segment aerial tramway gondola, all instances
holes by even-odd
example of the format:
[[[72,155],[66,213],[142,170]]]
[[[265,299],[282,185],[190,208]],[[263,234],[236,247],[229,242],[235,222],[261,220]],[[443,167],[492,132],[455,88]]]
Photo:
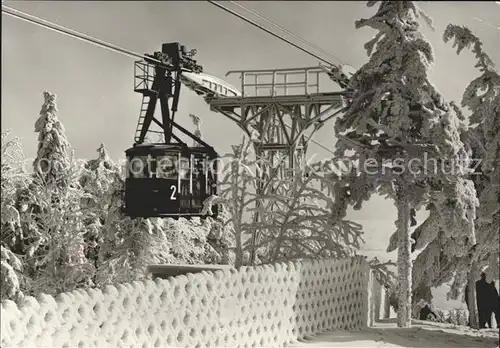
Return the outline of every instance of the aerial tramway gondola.
[[[162,44],[162,51],[135,63],[135,91],[143,95],[142,106],[133,147],[126,150],[127,162],[127,175],[125,184],[124,213],[131,217],[169,217],[173,218],[201,216],[204,200],[216,193],[217,171],[215,158],[219,157],[214,149],[196,136],[174,122],[174,118],[178,103],[181,85],[181,73],[202,73],[202,67],[193,59],[194,51],[188,52],[185,46],[175,43]],[[162,129],[164,143],[143,143],[153,121]],[[174,128],[196,141],[200,146],[190,147],[174,134]],[[160,103],[162,120],[158,120],[153,116],[158,99]],[[217,216],[217,207],[212,207],[213,216]]]

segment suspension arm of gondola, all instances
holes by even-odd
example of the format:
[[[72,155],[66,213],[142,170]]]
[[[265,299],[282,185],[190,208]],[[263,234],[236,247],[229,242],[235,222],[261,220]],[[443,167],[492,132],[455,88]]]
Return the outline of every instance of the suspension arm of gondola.
[[[178,90],[172,88],[172,73],[170,70],[165,77],[166,71],[160,68],[156,68],[156,73],[155,80],[160,78],[162,86],[160,96],[160,105],[162,117],[163,125],[162,127],[164,135],[164,139],[166,143],[170,143],[172,136],[172,128],[171,123],[173,122],[174,106],[172,106],[172,116],[170,111],[168,102],[172,95],[173,94],[178,93]]]
[[[178,71],[176,74],[176,78],[174,84],[174,90],[175,92],[173,96],[172,107],[172,112],[170,128],[170,134],[174,133],[173,132],[173,127],[175,118],[175,114],[178,108],[178,105],[180,96],[181,88],[181,84],[180,77],[182,72]]]
[[[139,144],[143,143],[152,121],[154,118],[154,112],[159,98],[162,117],[163,131],[165,143],[169,144],[172,138],[173,128],[175,124],[175,114],[178,108],[180,91],[182,86],[180,78],[184,68],[189,69],[190,72],[200,72],[204,69],[192,58],[194,54],[193,51],[187,52],[186,47],[177,43],[163,44],[161,52],[156,52],[152,55],[146,55],[145,62],[150,65],[154,66],[154,77],[151,86],[148,85],[147,80],[143,83],[144,88],[135,90],[150,98],[148,106],[143,120],[141,124],[142,115],[139,119],[138,126],[140,130],[139,138],[135,142]],[[163,65],[173,64],[172,65],[174,69],[167,69]],[[156,64],[155,60],[159,60],[164,64],[160,65]],[[191,137],[193,136],[188,131],[183,132]],[[175,138],[179,143],[185,144],[177,138]]]

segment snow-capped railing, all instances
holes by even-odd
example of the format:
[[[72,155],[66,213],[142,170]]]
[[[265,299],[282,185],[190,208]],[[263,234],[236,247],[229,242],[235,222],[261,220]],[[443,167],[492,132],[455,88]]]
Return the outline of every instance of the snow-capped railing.
[[[3,302],[1,308],[1,347],[12,347],[190,347],[281,346],[296,339],[335,328],[353,330],[365,328],[368,322],[369,265],[362,257],[340,260],[306,261],[254,267],[246,267],[242,269],[193,274],[162,280],[136,282],[107,287],[103,290],[79,290],[61,294],[55,298],[47,295],[43,295],[36,299],[29,296],[19,307],[12,301]]]

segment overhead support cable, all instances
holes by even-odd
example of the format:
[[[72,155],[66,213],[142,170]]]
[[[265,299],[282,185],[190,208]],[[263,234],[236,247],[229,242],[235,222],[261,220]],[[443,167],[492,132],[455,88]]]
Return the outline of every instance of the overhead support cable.
[[[54,23],[49,21],[26,13],[2,4],[2,13],[28,22],[45,28],[57,32],[83,41],[130,57],[142,59],[146,58],[160,64],[162,62],[153,58],[129,50],[79,32]]]
[[[248,23],[258,28],[279,39],[287,43],[313,57],[317,59],[330,65],[335,65],[327,60],[313,53],[294,43],[286,38],[275,33],[261,25],[230,9],[214,1],[207,0],[208,2],[239,18]]]
[[[349,65],[338,57],[315,44],[295,34],[289,30],[280,26],[276,23],[263,16],[256,12],[240,4],[235,1],[231,1],[229,2],[239,7],[260,19],[277,28],[289,35],[299,40],[309,46],[319,51],[325,55],[329,56],[336,59],[341,63],[347,65]]]
[[[475,20],[480,22],[494,29],[500,30],[500,26],[496,26],[488,22],[477,17],[473,17],[474,20],[475,18]]]

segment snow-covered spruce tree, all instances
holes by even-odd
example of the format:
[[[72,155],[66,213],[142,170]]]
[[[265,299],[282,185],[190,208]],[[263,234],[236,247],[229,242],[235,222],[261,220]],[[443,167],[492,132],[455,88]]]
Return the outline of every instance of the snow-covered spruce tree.
[[[38,145],[37,156],[33,164],[35,177],[45,183],[53,181],[59,185],[65,185],[65,183],[59,181],[66,176],[61,174],[69,167],[69,152],[70,146],[66,137],[64,128],[57,116],[56,95],[46,91],[43,93],[44,101],[39,116],[35,124],[35,132],[38,133]]]
[[[361,191],[368,195],[377,191],[394,200],[397,210],[396,231],[391,238],[388,251],[398,249],[398,327],[411,327],[411,290],[412,274],[410,229],[412,209],[419,209],[422,203],[427,202],[429,193],[434,193],[440,216],[440,224],[446,227],[446,233],[457,238],[462,244],[465,237],[474,240],[475,193],[472,183],[464,179],[460,164],[464,157],[463,144],[460,139],[460,130],[463,124],[452,108],[444,101],[427,77],[427,71],[433,61],[432,47],[419,30],[418,17],[424,17],[430,24],[430,20],[412,1],[382,1],[376,14],[370,18],[357,21],[356,28],[371,27],[379,32],[365,46],[371,59],[355,73],[350,82],[350,86],[354,91],[351,104],[345,115],[337,120],[338,154],[344,157],[347,150],[354,150],[355,154],[351,158],[364,170],[368,187]],[[451,170],[439,170],[446,164],[456,166]],[[370,1],[367,6],[373,6],[377,1]],[[434,162],[429,163],[428,158],[432,158]]]
[[[93,213],[81,206],[81,202],[90,196],[83,191],[78,182],[79,174],[77,164],[70,159],[68,167],[64,172],[59,171],[58,176],[53,178],[60,182],[66,182],[66,186],[58,186],[55,180],[48,184],[41,181],[35,181],[31,187],[30,200],[33,206],[37,206],[37,211],[26,216],[26,223],[32,226],[31,233],[36,232],[30,237],[35,241],[27,248],[25,256],[26,261],[30,266],[30,282],[26,284],[27,290],[30,294],[47,293],[52,295],[82,287],[89,287],[94,285],[92,281],[95,270],[95,266],[88,262],[84,252],[86,245],[84,238],[87,232],[86,220],[93,218]]]
[[[455,231],[461,227],[456,225],[464,216],[472,220],[474,225],[475,215],[470,207],[461,202],[473,201],[477,205],[476,193],[473,186],[468,183],[466,187],[457,188],[455,201],[449,201],[450,194],[445,191],[431,193],[428,202],[429,216],[421,225],[416,228],[414,235],[416,239],[415,250],[424,249],[416,258],[413,264],[414,268],[413,279],[413,290],[433,286],[438,286],[452,280],[460,284],[467,280],[467,271],[471,266],[471,254],[477,239],[463,233],[470,229],[470,225],[464,223],[461,234]],[[471,316],[471,322],[474,326],[475,318]],[[475,295],[471,294],[474,298],[471,303],[475,303]]]
[[[150,264],[169,264],[176,263],[175,258],[170,251],[171,246],[164,233],[161,219],[147,219],[139,218],[133,220],[118,214],[121,218],[120,222],[114,219],[108,219],[105,226],[105,231],[107,234],[100,249],[100,267],[98,271],[98,283],[101,287],[108,284],[114,284],[134,281],[146,278],[146,267]]]
[[[1,174],[0,178],[1,184],[1,263],[0,282],[1,294],[0,298],[2,301],[6,299],[17,300],[22,297],[22,274],[23,268],[22,261],[23,243],[23,231],[21,227],[20,212],[18,211],[24,208],[19,206],[17,197],[19,191],[27,188],[28,184],[28,176],[22,169],[24,157],[21,145],[17,137],[11,137],[11,131],[6,131],[1,133]]]
[[[70,147],[64,132],[64,128],[56,115],[55,95],[44,91],[44,102],[40,115],[35,124],[35,131],[40,134],[37,157],[34,162],[33,181],[18,200],[28,207],[21,212],[21,223],[23,231],[23,247],[25,266],[24,274],[26,292],[31,295],[43,292],[54,294],[58,292],[70,290],[82,286],[91,286],[92,268],[88,263],[83,253],[85,228],[83,222],[92,213],[81,209],[80,204],[85,195],[78,182],[80,168],[69,151]]]
[[[125,185],[124,178],[116,171],[117,167],[111,166],[109,175],[110,181],[106,183],[108,194],[103,196],[104,200],[101,204],[105,211],[105,215],[99,240],[97,282],[98,287],[106,285],[133,281],[143,279],[146,275],[146,268],[149,263],[172,263],[176,260],[170,253],[170,244],[163,231],[163,223],[161,219],[146,219],[142,218],[132,219],[124,215],[122,208],[124,189]]]
[[[84,191],[89,194],[88,198],[81,202],[82,207],[91,211],[94,214],[88,220],[84,222],[87,228],[87,234],[84,236],[86,245],[85,254],[89,261],[98,267],[98,261],[99,249],[102,242],[102,230],[108,215],[110,191],[115,180],[119,180],[120,172],[120,167],[111,160],[104,145],[102,143],[97,150],[98,154],[97,158],[87,161],[83,167],[82,173],[79,179],[79,183]]]
[[[122,213],[123,196],[125,185],[124,178],[119,175],[113,175],[108,193],[105,197],[104,205],[108,207],[105,212],[106,218],[103,223],[98,254],[97,284],[100,288],[105,285],[114,283],[116,281],[121,282],[126,281],[130,277],[128,274],[130,270],[127,259],[129,255],[127,248],[119,247],[126,239],[132,226],[132,221]]]
[[[26,208],[18,205],[18,197],[20,190],[27,189],[29,182],[29,177],[22,167],[24,163],[24,157],[21,145],[17,137],[11,137],[10,131],[1,133],[1,174],[0,178],[1,182],[1,220],[2,226],[1,241],[4,246],[12,250],[23,251],[19,244],[22,239],[22,231],[20,223],[20,211]]]
[[[206,254],[205,262],[217,264],[228,264],[234,266],[235,262],[235,252],[234,254],[235,236],[234,229],[230,221],[231,217],[228,210],[221,206],[219,206],[218,216],[215,220],[209,217],[203,221],[208,231],[207,240],[209,246]]]
[[[19,301],[23,296],[23,294],[20,283],[20,279],[22,276],[22,271],[23,267],[19,258],[12,251],[1,245],[0,256],[0,301],[8,300]]]
[[[167,239],[164,232],[164,222],[160,219],[131,219],[123,214],[121,209],[125,183],[121,172],[121,168],[110,159],[103,144],[97,149],[98,157],[85,163],[80,182],[85,191],[90,194],[81,204],[94,213],[85,223],[88,229],[85,235],[86,245],[86,256],[98,267],[95,282],[98,287],[142,279],[146,276],[146,268],[149,263],[174,263],[175,259],[170,252],[170,243]]]
[[[420,254],[415,262],[418,268],[424,270],[428,265],[426,260],[433,259],[439,262],[432,268],[433,272],[420,272],[417,276],[434,286],[439,286],[445,282],[452,281],[449,297],[455,300],[464,290],[466,282],[469,288],[475,288],[474,284],[479,278],[479,274],[486,266],[486,272],[490,281],[498,277],[500,220],[500,198],[499,186],[500,180],[498,166],[500,159],[500,77],[490,57],[484,52],[481,41],[467,28],[449,24],[444,34],[444,42],[452,40],[458,54],[465,48],[471,49],[477,60],[476,66],[482,74],[472,81],[465,90],[462,100],[462,106],[471,110],[470,127],[462,136],[474,160],[471,164],[472,177],[480,205],[475,223],[477,242],[469,255],[459,256],[452,254],[445,254],[439,246],[450,241],[441,239],[434,241]],[[477,328],[478,320],[475,291],[467,293],[471,325]],[[423,245],[419,238],[417,245]]]
[[[471,128],[468,133],[470,146],[477,159],[481,159],[480,173],[476,172],[473,178],[479,198],[480,206],[476,223],[477,245],[474,251],[473,262],[480,262],[479,269],[485,264],[489,267],[485,270],[490,281],[497,278],[499,269],[500,204],[500,75],[489,55],[483,49],[482,42],[467,28],[449,24],[445,31],[444,38],[445,42],[453,39],[458,55],[465,48],[471,49],[477,60],[476,66],[482,74],[475,79],[467,86],[462,99],[462,106],[469,109],[472,113],[471,118]],[[474,139],[483,147],[472,146]],[[473,276],[478,277],[479,273]]]

